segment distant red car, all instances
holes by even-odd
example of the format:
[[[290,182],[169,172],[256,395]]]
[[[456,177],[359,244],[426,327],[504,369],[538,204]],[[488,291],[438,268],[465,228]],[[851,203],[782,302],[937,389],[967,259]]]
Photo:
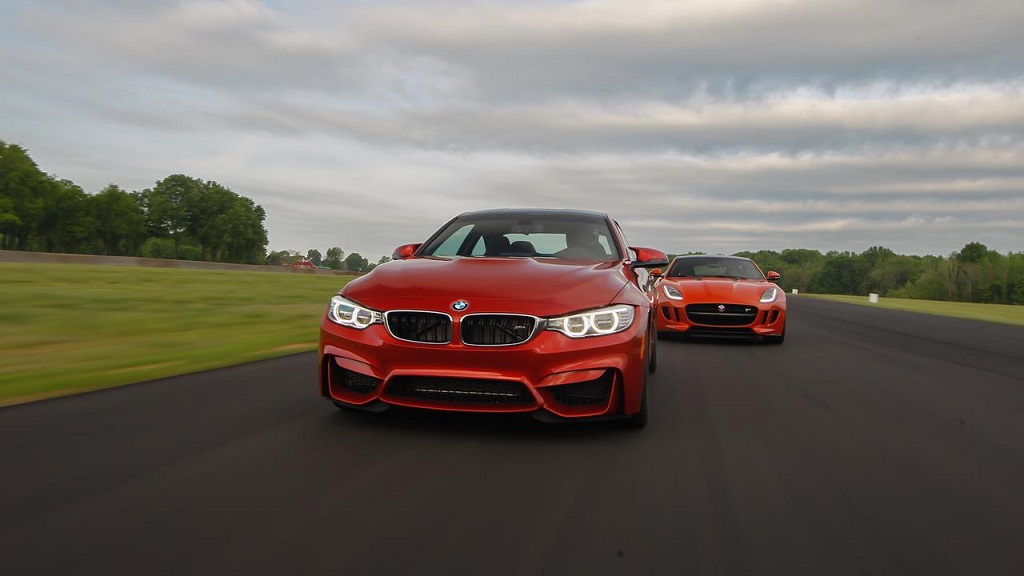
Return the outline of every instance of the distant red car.
[[[655,369],[656,335],[650,299],[643,289],[645,267],[667,265],[663,251],[628,246],[618,224],[605,214],[571,210],[489,210],[458,215],[422,244],[403,245],[395,251],[394,260],[349,283],[332,300],[322,320],[319,347],[320,393],[339,406],[381,412],[392,405],[459,412],[531,413],[540,420],[626,419],[631,426],[644,426],[648,416],[647,374]]]
[[[732,256],[687,255],[675,258],[664,275],[656,282],[657,327],[660,334],[681,334],[697,336],[761,339],[766,343],[783,344],[786,330],[786,294],[772,282],[780,278],[778,272],[770,271],[766,274],[750,259]]]

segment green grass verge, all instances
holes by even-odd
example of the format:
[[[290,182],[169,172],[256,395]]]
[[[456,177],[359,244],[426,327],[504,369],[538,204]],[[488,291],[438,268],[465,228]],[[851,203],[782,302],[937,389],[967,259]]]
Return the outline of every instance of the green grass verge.
[[[1024,306],[954,302],[918,300],[880,297],[878,303],[870,303],[867,296],[848,296],[811,294],[799,293],[799,297],[807,296],[848,303],[897,310],[916,312],[922,313],[1024,326]]]
[[[316,349],[320,319],[331,296],[353,278],[348,276],[296,273],[215,271],[58,264],[0,263],[0,406],[154,379]]]

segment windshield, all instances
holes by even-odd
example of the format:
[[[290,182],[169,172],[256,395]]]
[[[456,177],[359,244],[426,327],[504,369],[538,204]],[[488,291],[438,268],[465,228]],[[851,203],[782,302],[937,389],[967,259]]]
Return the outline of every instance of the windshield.
[[[757,280],[764,280],[764,276],[754,263],[750,260],[739,258],[707,257],[689,257],[676,259],[670,267],[667,276],[674,277],[722,277]]]
[[[449,257],[535,257],[584,260],[616,260],[620,258],[620,252],[606,220],[597,216],[574,214],[521,214],[476,216],[469,214],[455,219],[430,239],[417,254],[424,256]]]

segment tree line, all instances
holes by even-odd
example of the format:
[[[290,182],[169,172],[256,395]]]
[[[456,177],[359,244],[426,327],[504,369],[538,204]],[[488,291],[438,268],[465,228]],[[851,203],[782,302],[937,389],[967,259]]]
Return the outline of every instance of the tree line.
[[[1001,254],[978,242],[972,242],[947,257],[899,255],[882,246],[874,246],[861,253],[831,251],[824,254],[816,250],[794,249],[775,251],[739,252],[738,256],[752,258],[764,271],[773,270],[783,275],[778,284],[787,291],[794,289],[815,293],[857,295],[876,293],[885,297],[1001,304],[1024,304],[1024,252]]]
[[[322,254],[318,249],[309,249],[304,257],[300,252],[291,250],[273,251],[268,254],[266,260],[266,264],[288,266],[303,258],[311,262],[317,267],[360,274],[369,272],[378,265],[391,260],[388,256],[382,256],[377,263],[372,263],[358,253],[353,253],[346,255],[340,247],[331,247],[326,250],[326,254]]]
[[[267,214],[258,204],[220,184],[179,174],[171,175],[142,191],[128,192],[112,183],[95,195],[90,195],[73,182],[43,173],[22,147],[0,141],[0,249],[11,250],[146,257],[256,264],[265,263],[268,238],[264,223]]]
[[[0,141],[0,249],[196,260],[254,264],[288,265],[303,257],[319,267],[364,274],[390,258],[382,257],[375,265],[356,252],[346,255],[340,247],[330,247],[324,255],[318,250],[265,252],[268,241],[263,207],[217,183],[174,173],[143,191],[127,192],[112,183],[93,196],[72,182],[43,173],[22,147]],[[975,241],[948,256],[902,256],[878,245],[861,253],[796,249],[736,253],[754,260],[763,269],[781,273],[780,287],[818,293],[862,295],[872,292],[888,297],[1024,305],[1024,253],[1001,254]]]

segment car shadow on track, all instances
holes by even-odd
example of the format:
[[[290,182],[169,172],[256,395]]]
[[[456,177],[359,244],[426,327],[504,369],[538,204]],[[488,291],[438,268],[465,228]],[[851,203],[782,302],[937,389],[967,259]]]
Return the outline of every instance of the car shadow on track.
[[[382,413],[372,413],[355,410],[337,410],[331,421],[332,425],[346,429],[357,428],[364,432],[375,429],[380,431],[425,434],[456,437],[460,436],[483,437],[498,439],[514,438],[547,441],[554,439],[576,439],[590,441],[601,438],[634,437],[638,431],[626,428],[623,421],[616,420],[581,422],[545,423],[537,421],[527,414],[480,414],[423,410],[396,406]]]
[[[757,337],[727,337],[705,336],[692,336],[680,334],[658,334],[659,343],[664,343],[668,342],[689,345],[741,346],[765,346],[765,343]]]

